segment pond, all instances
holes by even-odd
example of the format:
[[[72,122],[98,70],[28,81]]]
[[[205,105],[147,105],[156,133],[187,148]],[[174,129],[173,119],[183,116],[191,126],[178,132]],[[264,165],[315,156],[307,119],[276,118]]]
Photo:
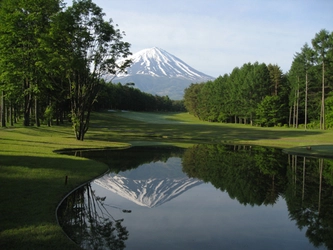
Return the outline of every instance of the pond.
[[[65,232],[72,240],[85,249],[245,249],[333,249],[333,160],[304,157],[284,154],[280,149],[252,146],[206,145],[202,144],[185,149],[174,147],[135,147],[123,150],[87,151],[74,151],[70,153],[104,162],[111,168],[109,172],[76,190],[62,202],[58,210],[58,219]]]

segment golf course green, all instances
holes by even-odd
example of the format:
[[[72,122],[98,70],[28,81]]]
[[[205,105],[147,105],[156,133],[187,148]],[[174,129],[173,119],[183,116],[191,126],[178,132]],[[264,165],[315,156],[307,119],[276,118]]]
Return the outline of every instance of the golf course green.
[[[333,130],[312,130],[281,128],[263,128],[240,124],[228,124],[203,122],[186,113],[147,113],[114,111],[110,112],[93,113],[90,128],[86,135],[85,141],[76,141],[71,124],[58,126],[24,127],[18,124],[13,127],[0,128],[0,249],[79,249],[63,232],[56,219],[55,212],[60,201],[71,191],[80,185],[104,173],[107,169],[106,165],[88,159],[58,154],[57,150],[73,148],[113,148],[117,149],[143,145],[163,145],[168,144],[183,147],[201,143],[248,144],[282,148],[289,153],[333,158]]]

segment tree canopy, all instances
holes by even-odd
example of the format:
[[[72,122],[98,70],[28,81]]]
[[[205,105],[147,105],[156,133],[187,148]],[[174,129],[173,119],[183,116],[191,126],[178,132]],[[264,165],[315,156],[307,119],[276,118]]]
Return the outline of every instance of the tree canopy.
[[[228,122],[241,123],[262,126],[279,126],[300,127],[324,129],[332,127],[332,109],[324,103],[331,103],[331,89],[333,77],[333,34],[324,29],[315,35],[311,42],[313,47],[306,43],[301,49],[301,52],[296,52],[289,72],[283,73],[279,66],[275,64],[256,63],[246,63],[241,68],[237,67],[230,73],[208,82],[192,84],[185,90],[184,101],[185,106],[190,113],[202,120],[214,122]]]
[[[233,71],[208,82],[193,83],[186,89],[183,101],[171,101],[168,96],[155,96],[142,92],[135,87],[135,83],[129,83],[124,85],[107,82],[106,78],[125,71],[130,64],[131,60],[121,60],[131,54],[129,43],[123,41],[125,33],[119,30],[112,20],[106,20],[102,9],[90,0],[78,0],[68,7],[60,0],[1,0],[0,5],[0,105],[1,126],[12,125],[22,119],[24,126],[40,126],[41,122],[51,125],[54,120],[59,124],[67,120],[72,123],[76,139],[83,140],[89,126],[91,111],[106,109],[127,109],[137,111],[183,111],[185,106],[187,111],[202,120],[214,122],[228,122],[248,124],[260,126],[281,126],[328,129],[333,126],[332,94],[333,66],[333,33],[323,29],[316,34],[309,44],[305,43],[300,52],[296,52],[289,71],[284,73],[277,64],[253,63],[246,63],[239,67],[235,67]]]
[[[130,54],[130,43],[122,41],[125,35],[112,20],[106,20],[102,9],[90,0],[75,0],[71,6],[66,7],[62,0],[42,0],[38,1],[26,0],[2,0],[0,4],[0,86],[1,100],[0,104],[1,126],[5,127],[8,122],[12,126],[22,118],[24,126],[40,126],[41,122],[46,123],[49,127],[55,119],[57,125],[68,121],[72,123],[76,139],[83,140],[86,133],[89,128],[90,115],[93,110],[112,109],[125,109],[139,111],[184,111],[183,101],[171,101],[168,96],[155,96],[142,92],[135,87],[135,82],[122,85],[106,81],[117,74],[125,71],[132,62],[127,59]]]

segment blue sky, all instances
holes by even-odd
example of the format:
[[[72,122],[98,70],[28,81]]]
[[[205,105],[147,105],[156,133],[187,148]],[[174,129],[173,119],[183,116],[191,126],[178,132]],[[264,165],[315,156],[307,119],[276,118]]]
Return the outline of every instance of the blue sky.
[[[145,48],[158,47],[176,56],[194,68],[206,74],[216,77],[232,71],[236,67],[241,67],[244,63],[253,62],[278,64],[284,73],[290,69],[294,54],[299,51],[305,43],[311,44],[311,39],[322,29],[333,32],[333,0],[199,0],[93,0],[106,14],[106,18],[112,18],[114,23],[119,25],[119,29],[127,33],[123,40],[131,43],[131,52],[135,53]],[[64,0],[70,5],[72,0]]]

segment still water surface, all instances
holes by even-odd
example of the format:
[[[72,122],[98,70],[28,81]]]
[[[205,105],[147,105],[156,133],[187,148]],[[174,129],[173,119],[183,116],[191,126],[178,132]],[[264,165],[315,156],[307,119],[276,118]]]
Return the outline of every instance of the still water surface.
[[[188,149],[169,147],[136,147],[125,150],[111,151],[96,151],[74,152],[82,156],[102,161],[110,166],[110,172],[77,190],[62,203],[58,211],[59,221],[65,231],[77,244],[87,249],[319,249],[332,249],[333,217],[333,179],[332,175],[333,163],[329,160],[292,156],[284,154],[278,149],[244,146],[206,145],[198,145]]]

